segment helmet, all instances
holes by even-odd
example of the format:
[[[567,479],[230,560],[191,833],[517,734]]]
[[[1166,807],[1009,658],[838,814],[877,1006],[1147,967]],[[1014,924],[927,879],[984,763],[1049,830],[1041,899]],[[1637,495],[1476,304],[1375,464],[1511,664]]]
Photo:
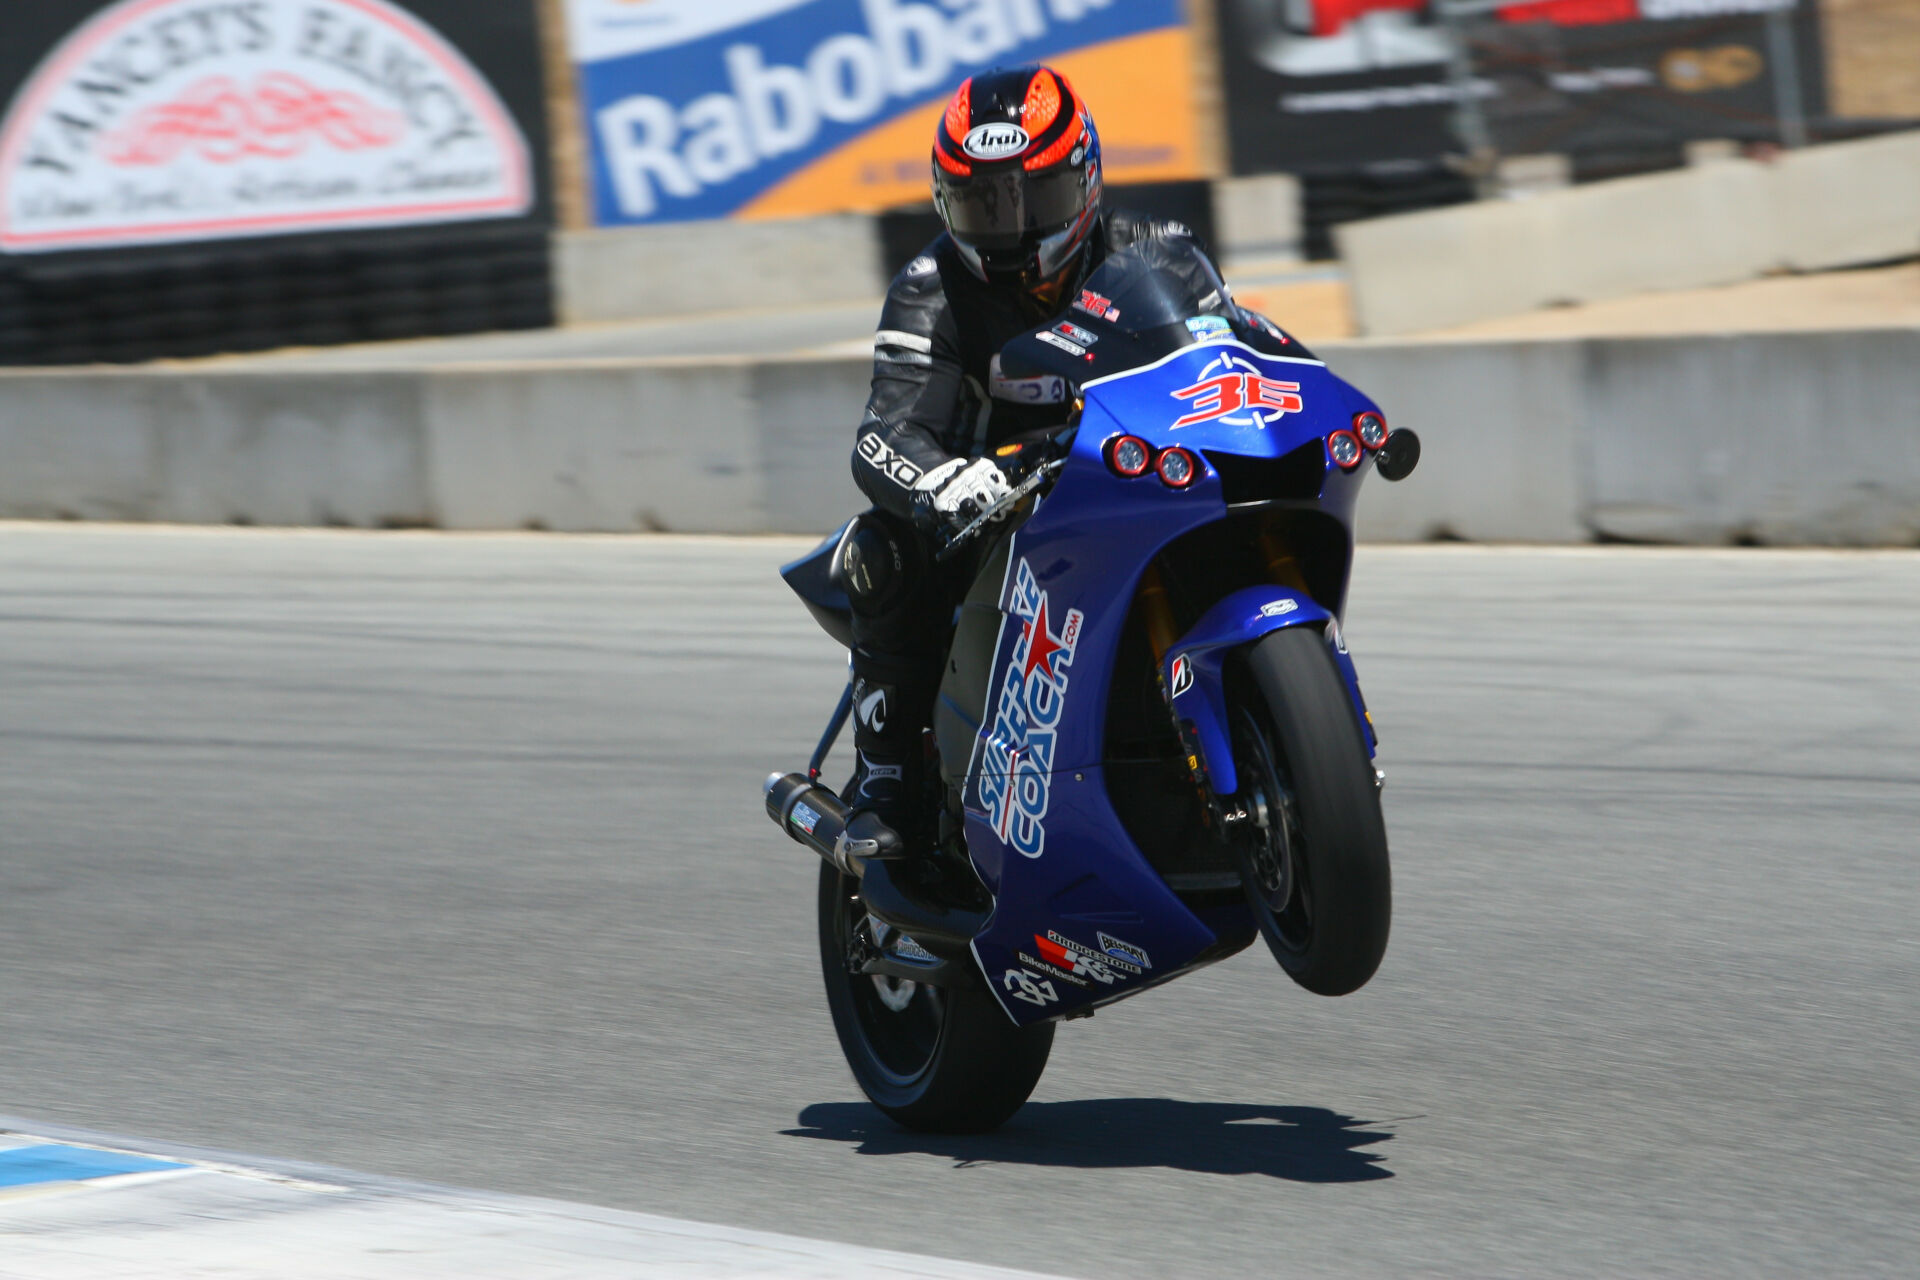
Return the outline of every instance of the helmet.
[[[963,82],[951,100],[936,133],[932,165],[934,202],[943,224],[972,272],[988,282],[1017,282],[1032,290],[1061,278],[1086,247],[1099,214],[1102,188],[1100,146],[1090,112],[1066,79],[1049,67],[1031,65],[990,71]]]

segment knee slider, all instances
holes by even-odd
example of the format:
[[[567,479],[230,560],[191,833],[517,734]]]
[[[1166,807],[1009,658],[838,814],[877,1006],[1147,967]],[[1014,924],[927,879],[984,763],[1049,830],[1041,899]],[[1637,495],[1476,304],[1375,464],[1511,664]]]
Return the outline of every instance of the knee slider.
[[[906,553],[898,538],[880,519],[868,514],[858,518],[840,544],[830,575],[832,581],[847,593],[850,603],[856,612],[870,615],[882,612],[902,595],[907,588],[908,568]]]

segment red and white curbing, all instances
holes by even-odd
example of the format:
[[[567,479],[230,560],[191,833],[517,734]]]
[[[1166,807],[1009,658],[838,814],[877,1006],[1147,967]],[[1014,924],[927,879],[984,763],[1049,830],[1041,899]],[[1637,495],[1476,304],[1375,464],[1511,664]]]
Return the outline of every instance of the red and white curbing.
[[[562,1202],[412,1184],[312,1166],[228,1156],[0,1117],[0,1280],[205,1280],[243,1276],[253,1280],[511,1280],[633,1278],[811,1280],[853,1276],[908,1280],[1037,1280],[1032,1273]]]

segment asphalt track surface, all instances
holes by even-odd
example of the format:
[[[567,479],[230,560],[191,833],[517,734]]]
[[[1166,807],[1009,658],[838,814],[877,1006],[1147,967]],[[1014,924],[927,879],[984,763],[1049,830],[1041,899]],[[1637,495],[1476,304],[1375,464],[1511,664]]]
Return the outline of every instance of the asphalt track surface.
[[[1347,628],[1381,728],[1396,876],[1396,929],[1385,967],[1368,990],[1335,1002],[1307,996],[1257,951],[1063,1029],[1035,1101],[995,1136],[927,1139],[896,1130],[860,1101],[831,1036],[812,950],[814,862],[761,815],[760,778],[800,762],[838,687],[840,660],[772,575],[798,542],[147,530],[0,526],[0,1113],[500,1191],[520,1192],[1081,1276],[1909,1274],[1920,1251],[1920,679],[1920,556],[1893,554],[1423,548],[1363,550]]]

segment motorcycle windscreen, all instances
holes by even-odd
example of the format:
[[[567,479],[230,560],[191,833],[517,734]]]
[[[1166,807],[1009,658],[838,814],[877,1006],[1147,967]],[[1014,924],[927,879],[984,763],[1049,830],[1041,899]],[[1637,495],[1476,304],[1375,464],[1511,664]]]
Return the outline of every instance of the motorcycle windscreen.
[[[1147,365],[1179,349],[1208,341],[1232,338],[1276,354],[1306,354],[1234,306],[1230,292],[1204,253],[1187,237],[1146,240],[1110,254],[1068,301],[1066,313],[1007,343],[1001,351],[1002,368],[1008,377],[1060,376],[1078,385]]]

